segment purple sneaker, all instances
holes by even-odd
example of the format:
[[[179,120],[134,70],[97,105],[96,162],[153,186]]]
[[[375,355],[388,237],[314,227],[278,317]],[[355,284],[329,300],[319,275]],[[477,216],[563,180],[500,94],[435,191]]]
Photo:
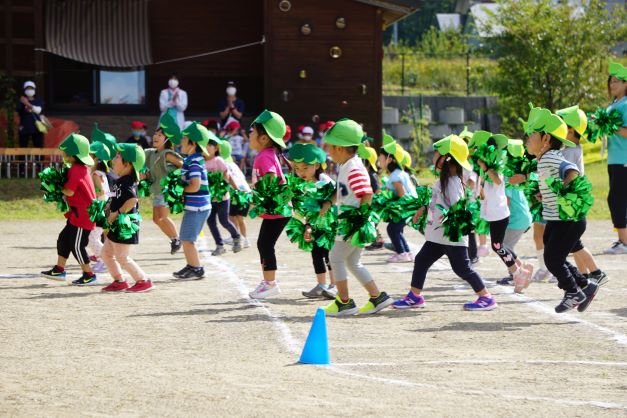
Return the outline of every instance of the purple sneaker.
[[[469,302],[464,304],[464,310],[473,311],[487,311],[495,309],[497,305],[495,298],[488,296],[481,296],[474,302]]]
[[[398,309],[422,308],[425,306],[425,301],[423,295],[415,296],[411,290],[405,297],[394,302],[392,305],[393,308]]]

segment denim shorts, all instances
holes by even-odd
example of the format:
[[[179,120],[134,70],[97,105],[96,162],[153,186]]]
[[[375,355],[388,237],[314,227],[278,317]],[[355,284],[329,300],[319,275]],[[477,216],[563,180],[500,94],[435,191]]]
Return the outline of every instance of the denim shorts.
[[[168,206],[163,195],[164,194],[157,194],[153,196],[152,202],[152,206],[155,207],[164,206]]]
[[[198,236],[202,230],[206,221],[210,214],[211,209],[203,211],[192,211],[184,210],[184,213],[181,225],[179,237],[181,241],[195,242]]]

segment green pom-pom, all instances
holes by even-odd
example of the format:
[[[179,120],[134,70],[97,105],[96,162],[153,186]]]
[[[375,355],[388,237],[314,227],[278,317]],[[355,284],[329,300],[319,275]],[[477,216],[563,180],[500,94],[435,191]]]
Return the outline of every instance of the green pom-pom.
[[[64,165],[61,169],[57,170],[56,168],[50,167],[43,169],[38,175],[41,181],[40,189],[44,192],[43,198],[45,202],[49,202],[56,203],[57,208],[64,213],[69,210],[69,206],[62,191],[67,180],[67,170]]]
[[[140,228],[139,224],[142,219],[140,213],[132,213],[128,214],[122,213],[118,215],[118,216],[111,225],[110,231],[112,232],[116,240],[124,241],[132,238],[134,234],[138,232]]]
[[[447,208],[439,204],[436,205],[442,214],[441,226],[443,229],[443,233],[451,242],[458,242],[465,236],[469,234],[476,228],[473,219],[473,214],[469,207],[470,203],[467,197],[459,200],[453,205]]]
[[[315,189],[315,184],[312,182],[306,181],[297,176],[290,174],[286,175],[286,183],[288,187],[292,194],[291,203],[292,201],[293,210],[297,213],[302,214],[303,210],[302,206],[303,206],[305,197],[309,190]]]
[[[505,150],[500,150],[494,145],[482,144],[476,148],[471,158],[471,160],[475,172],[479,173],[481,177],[485,178],[486,181],[491,183],[492,181],[488,175],[478,166],[478,160],[484,161],[486,165],[486,171],[491,169],[497,173],[497,174],[503,171],[506,152]]]
[[[149,179],[141,179],[138,184],[137,193],[138,197],[149,197],[151,193],[150,192],[150,188],[153,183],[153,181]]]
[[[307,225],[303,223],[299,220],[293,217],[291,218],[286,227],[286,233],[290,241],[291,242],[297,244],[298,248],[307,252],[311,252],[313,248],[313,238],[308,242],[306,241],[304,236]]]
[[[242,209],[244,209],[249,206],[252,198],[251,193],[246,191],[240,190],[231,189],[231,200],[230,205]]]
[[[163,178],[160,183],[162,188],[162,194],[172,213],[174,214],[183,212],[184,207],[184,186],[185,184],[181,178],[181,169],[176,169]]]
[[[542,212],[543,208],[542,202],[536,197],[539,192],[540,194],[539,183],[537,176],[534,176],[526,181],[524,191],[525,196],[528,202],[531,216],[534,223],[538,223],[543,222]]]
[[[91,221],[95,222],[96,226],[107,230],[110,226],[106,215],[106,211],[107,201],[103,201],[98,199],[94,199],[88,208],[89,217]]]
[[[336,192],[336,187],[331,181],[319,187],[316,186],[315,189],[308,191],[304,198],[302,208],[305,216],[310,217],[311,215],[320,211],[324,203],[331,201]]]
[[[509,154],[503,169],[503,175],[506,177],[511,177],[517,174],[528,175],[532,173],[537,171],[537,160],[529,158],[529,156],[525,154],[523,157],[514,157]],[[508,183],[507,186],[508,187],[520,190],[524,189],[525,185],[525,182],[518,184],[512,184]]]
[[[267,174],[258,179],[252,192],[252,199],[251,201],[252,207],[249,214],[252,219],[263,214],[270,215],[278,215],[288,217],[292,216],[292,208],[289,204],[294,194],[287,183],[280,184],[280,177]]]
[[[609,112],[604,108],[599,108],[593,113],[588,113],[588,125],[586,129],[586,133],[589,141],[595,144],[597,140],[605,136],[613,136],[623,125],[623,119],[621,114],[616,108]]]
[[[228,182],[224,178],[224,172],[208,172],[207,175],[208,184],[209,192],[211,196],[212,200],[222,201],[225,194],[229,192],[230,186]]]
[[[341,207],[342,212],[338,217],[338,234],[344,237],[344,241],[350,241],[353,246],[362,247],[376,240],[377,233],[376,226],[380,220],[378,214],[367,204],[363,204],[359,207],[345,206]]]
[[[546,179],[546,183],[550,190],[557,194],[557,203],[560,219],[566,221],[579,221],[584,219],[595,201],[592,195],[592,186],[587,177],[585,176],[579,176],[572,180],[568,185],[564,185],[561,179],[550,177]]]

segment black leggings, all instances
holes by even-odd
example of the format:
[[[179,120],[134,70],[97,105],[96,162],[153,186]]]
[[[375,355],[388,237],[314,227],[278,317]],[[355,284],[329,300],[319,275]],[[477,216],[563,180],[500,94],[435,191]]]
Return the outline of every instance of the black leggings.
[[[573,266],[566,260],[568,255],[580,240],[586,228],[586,221],[548,221],[546,225],[543,237],[544,247],[544,259],[546,267],[558,279],[558,287],[568,292],[576,292],[578,286],[582,288],[588,285],[588,280]]]
[[[616,229],[622,229],[627,227],[627,166],[618,164],[608,164],[609,186],[609,191],[607,199],[613,225]]]
[[[90,231],[73,225],[68,222],[57,238],[57,251],[58,255],[64,258],[68,259],[71,252],[74,256],[80,265],[89,264],[89,257],[86,250],[88,242]]]
[[[273,271],[277,270],[277,265],[275,251],[275,245],[280,235],[290,219],[288,216],[284,218],[268,219],[263,219],[260,229],[257,241],[257,246],[260,256],[260,260],[264,271]]]
[[[329,260],[329,251],[325,248],[319,246],[314,243],[312,251],[312,259],[315,273],[318,274],[327,273],[327,267],[330,272],[331,268]]]
[[[218,246],[224,245],[224,243],[219,228],[217,227],[216,216],[220,223],[230,234],[233,239],[239,239],[240,235],[235,226],[229,219],[229,212],[230,200],[224,200],[219,202],[212,202],[212,207],[211,212],[207,221],[208,226],[215,241]]]
[[[468,256],[467,247],[461,246],[453,246],[440,244],[429,241],[426,241],[416,256],[413,269],[411,286],[418,289],[423,289],[427,271],[434,263],[444,255],[447,255],[453,271],[461,278],[469,283],[476,293],[486,288],[479,274],[472,269]]]
[[[508,267],[515,265],[516,254],[510,249],[509,249],[503,244],[506,230],[509,223],[509,216],[501,220],[489,222],[491,243],[491,246],[493,250],[501,259],[505,264]]]
[[[469,243],[468,248],[468,255],[471,260],[477,258],[477,249],[476,234],[475,232],[471,232],[468,236]]]

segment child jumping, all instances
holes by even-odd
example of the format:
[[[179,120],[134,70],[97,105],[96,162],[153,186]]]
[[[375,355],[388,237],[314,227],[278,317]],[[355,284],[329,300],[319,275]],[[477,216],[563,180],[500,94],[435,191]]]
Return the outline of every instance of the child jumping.
[[[106,161],[111,161],[111,155],[108,147],[102,142],[93,142],[90,146],[90,151],[94,164],[91,168],[91,175],[94,186],[97,199],[105,202],[109,199],[110,191],[107,175],[107,168]],[[103,228],[95,226],[89,235],[89,246],[96,260],[93,269],[94,273],[101,273],[106,271],[105,265],[101,258],[101,253],[104,246],[102,240]]]

